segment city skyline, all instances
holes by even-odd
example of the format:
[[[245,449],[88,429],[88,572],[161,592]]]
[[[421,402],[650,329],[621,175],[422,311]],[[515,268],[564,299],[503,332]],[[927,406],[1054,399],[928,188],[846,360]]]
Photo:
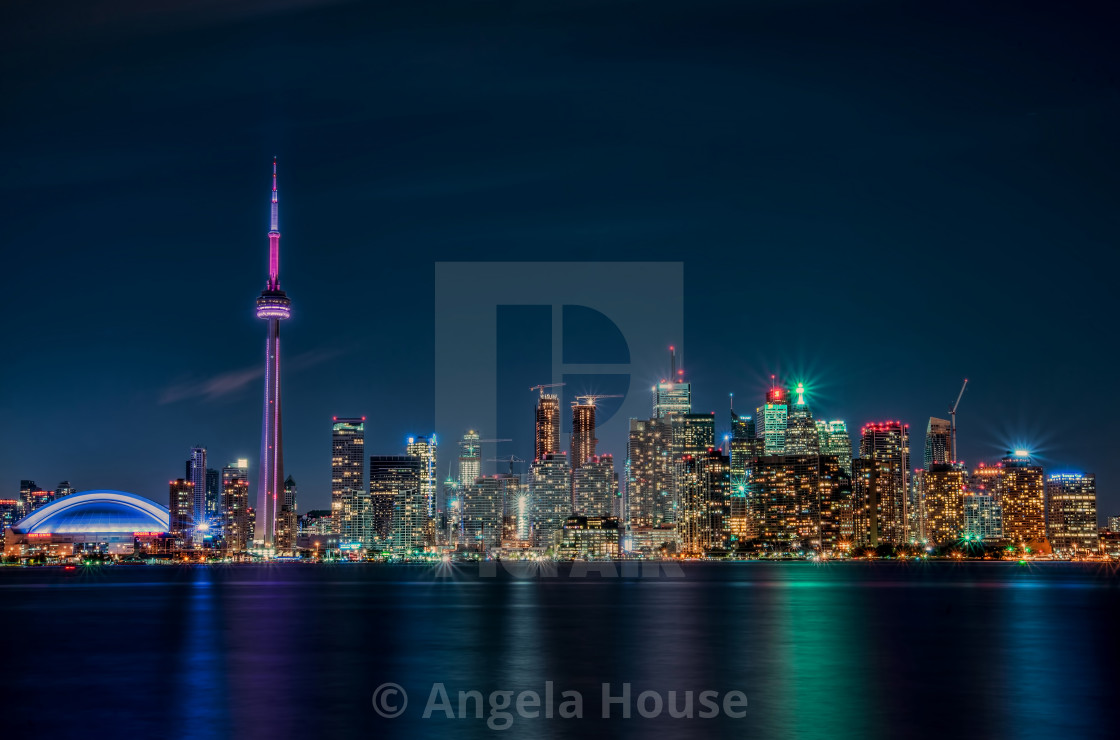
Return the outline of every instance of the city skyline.
[[[683,348],[695,408],[722,413],[734,391],[739,409],[754,408],[772,376],[805,380],[818,418],[902,419],[917,433],[929,417],[945,418],[963,376],[972,380],[958,415],[962,459],[973,462],[1028,446],[1048,467],[1096,472],[1102,511],[1120,510],[1120,463],[1110,451],[1120,395],[1099,381],[1117,358],[1096,328],[1113,312],[1101,251],[1115,240],[1108,215],[1115,189],[1098,164],[1116,153],[1111,123],[1117,107],[1100,97],[1113,63],[1093,12],[1068,16],[1068,26],[1039,23],[1039,8],[1022,10],[1057,47],[968,44],[974,32],[1003,38],[997,18],[951,8],[891,10],[855,23],[828,8],[807,28],[802,13],[721,11],[719,24],[673,6],[652,4],[640,20],[622,6],[570,12],[573,24],[531,14],[516,24],[488,25],[481,40],[470,22],[452,23],[444,36],[413,10],[395,22],[413,24],[415,50],[397,78],[378,71],[399,68],[399,45],[343,29],[332,47],[346,69],[366,74],[371,95],[356,99],[350,77],[333,74],[333,62],[278,54],[281,37],[323,23],[370,20],[362,8],[306,8],[292,15],[265,14],[262,33],[226,35],[227,18],[198,26],[172,20],[151,37],[124,23],[80,52],[55,37],[5,46],[14,59],[50,56],[60,65],[30,65],[10,91],[13,110],[22,112],[1,124],[20,148],[9,161],[8,271],[15,289],[4,292],[5,343],[14,358],[0,369],[0,473],[5,481],[70,479],[80,488],[119,487],[159,499],[193,443],[206,444],[217,465],[258,454],[262,382],[258,322],[245,303],[267,270],[262,243],[261,163],[278,154],[285,172],[285,286],[299,297],[298,309],[285,325],[286,468],[300,484],[303,508],[326,506],[331,475],[323,425],[333,415],[370,413],[369,448],[395,452],[407,435],[432,433],[432,262],[477,257],[487,260],[684,260],[687,333],[662,338]],[[989,76],[928,76],[925,60],[949,42]],[[635,85],[616,53],[653,60],[666,86]],[[143,105],[62,72],[123,75],[120,90],[143,90]],[[182,254],[205,300],[168,301]],[[893,63],[869,71],[859,57],[822,55],[841,29],[845,42]],[[523,105],[538,92],[572,104],[572,80],[596,79],[579,103],[546,108]],[[456,58],[461,43],[485,42],[497,57],[470,57],[453,69],[420,60]],[[593,111],[633,133],[605,148]],[[804,65],[791,65],[778,38],[806,38]],[[216,85],[167,87],[155,69]],[[1093,410],[1068,402],[1073,387],[1092,385]],[[596,54],[574,54],[556,43],[559,28]],[[266,86],[260,70],[228,63],[246,58],[272,59]],[[30,431],[38,423],[65,430],[50,446]],[[531,458],[531,430],[520,434],[509,452]],[[758,79],[759,66],[784,70],[777,89]],[[67,302],[54,296],[84,295],[80,329]],[[438,110],[416,103],[411,87],[434,91]],[[600,448],[621,457],[626,440],[601,438]],[[650,367],[633,387],[651,386],[666,372]],[[131,54],[150,63],[120,68],[114,54]],[[896,76],[923,80],[918,88],[896,85]],[[633,29],[624,39],[609,31],[616,22]],[[463,430],[433,430],[454,440]]]

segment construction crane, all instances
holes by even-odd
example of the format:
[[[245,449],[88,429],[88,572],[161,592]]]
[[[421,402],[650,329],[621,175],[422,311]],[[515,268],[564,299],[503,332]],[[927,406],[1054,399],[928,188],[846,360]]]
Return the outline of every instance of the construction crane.
[[[965,378],[962,385],[961,389],[955,402],[949,411],[951,428],[951,439],[950,462],[957,462],[956,421],[956,412],[968,382],[968,378]]]
[[[573,402],[573,405],[577,405],[580,400],[586,399],[588,403],[579,405],[595,405],[598,399],[609,398],[623,398],[624,396],[620,394],[590,394],[575,396],[577,400]]]
[[[562,382],[558,383],[542,384],[533,386],[529,388],[530,391],[539,390],[541,396],[543,397],[544,393],[544,389],[549,388],[561,387],[567,384]]]
[[[514,475],[513,467],[515,462],[518,463],[522,463],[526,461],[520,458],[515,455],[511,455],[503,458],[491,458],[486,461],[491,462],[508,462],[509,466],[509,475]]]

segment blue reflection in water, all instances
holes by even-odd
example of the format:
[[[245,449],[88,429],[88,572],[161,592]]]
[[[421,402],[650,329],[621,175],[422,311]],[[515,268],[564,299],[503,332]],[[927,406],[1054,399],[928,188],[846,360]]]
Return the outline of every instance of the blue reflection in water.
[[[221,734],[228,728],[229,716],[226,695],[226,681],[221,630],[222,616],[215,593],[214,570],[209,567],[195,567],[190,569],[190,580],[173,587],[180,592],[182,615],[181,634],[177,646],[174,674],[178,679],[172,696],[174,724],[177,733],[188,738],[206,738]]]

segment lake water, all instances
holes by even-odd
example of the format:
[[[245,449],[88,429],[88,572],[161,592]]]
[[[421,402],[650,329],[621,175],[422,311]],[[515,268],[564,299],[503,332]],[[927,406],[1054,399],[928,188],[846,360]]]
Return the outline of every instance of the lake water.
[[[1005,738],[1080,738],[1117,736],[1120,576],[1114,566],[1073,564],[887,563],[742,563],[685,565],[682,578],[576,577],[563,565],[555,577],[480,576],[478,566],[313,565],[54,568],[0,568],[0,593],[5,627],[3,683],[6,737],[75,737],[510,737]],[[374,692],[385,683],[396,683],[409,697],[399,717],[385,718],[375,709]],[[564,691],[579,693],[583,718],[557,717]],[[483,719],[474,719],[474,699],[466,699],[467,717],[457,717],[459,693],[474,690],[483,697]],[[551,681],[552,719],[527,695],[522,715],[515,705],[519,692],[533,692],[545,703]],[[603,720],[603,683],[614,698],[630,683],[630,700],[608,703],[611,717]],[[670,690],[680,714],[693,691],[693,717],[672,718],[667,708]],[[701,691],[714,692],[717,717],[702,720]],[[385,714],[402,708],[400,694],[378,693]],[[745,709],[733,702],[730,717],[721,702],[734,690],[746,695]],[[435,684],[442,684],[451,706],[441,704]],[[502,691],[514,692],[505,718]]]

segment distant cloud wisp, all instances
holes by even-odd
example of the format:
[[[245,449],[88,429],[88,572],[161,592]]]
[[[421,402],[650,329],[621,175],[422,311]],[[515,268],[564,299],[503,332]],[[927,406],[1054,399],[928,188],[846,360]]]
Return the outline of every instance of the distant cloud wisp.
[[[174,384],[164,389],[160,395],[159,404],[164,405],[191,399],[200,399],[204,401],[213,401],[235,393],[262,377],[264,370],[263,365],[224,372],[205,380],[190,380]],[[342,349],[313,350],[294,356],[285,363],[285,371],[296,371],[317,365],[344,354]]]

